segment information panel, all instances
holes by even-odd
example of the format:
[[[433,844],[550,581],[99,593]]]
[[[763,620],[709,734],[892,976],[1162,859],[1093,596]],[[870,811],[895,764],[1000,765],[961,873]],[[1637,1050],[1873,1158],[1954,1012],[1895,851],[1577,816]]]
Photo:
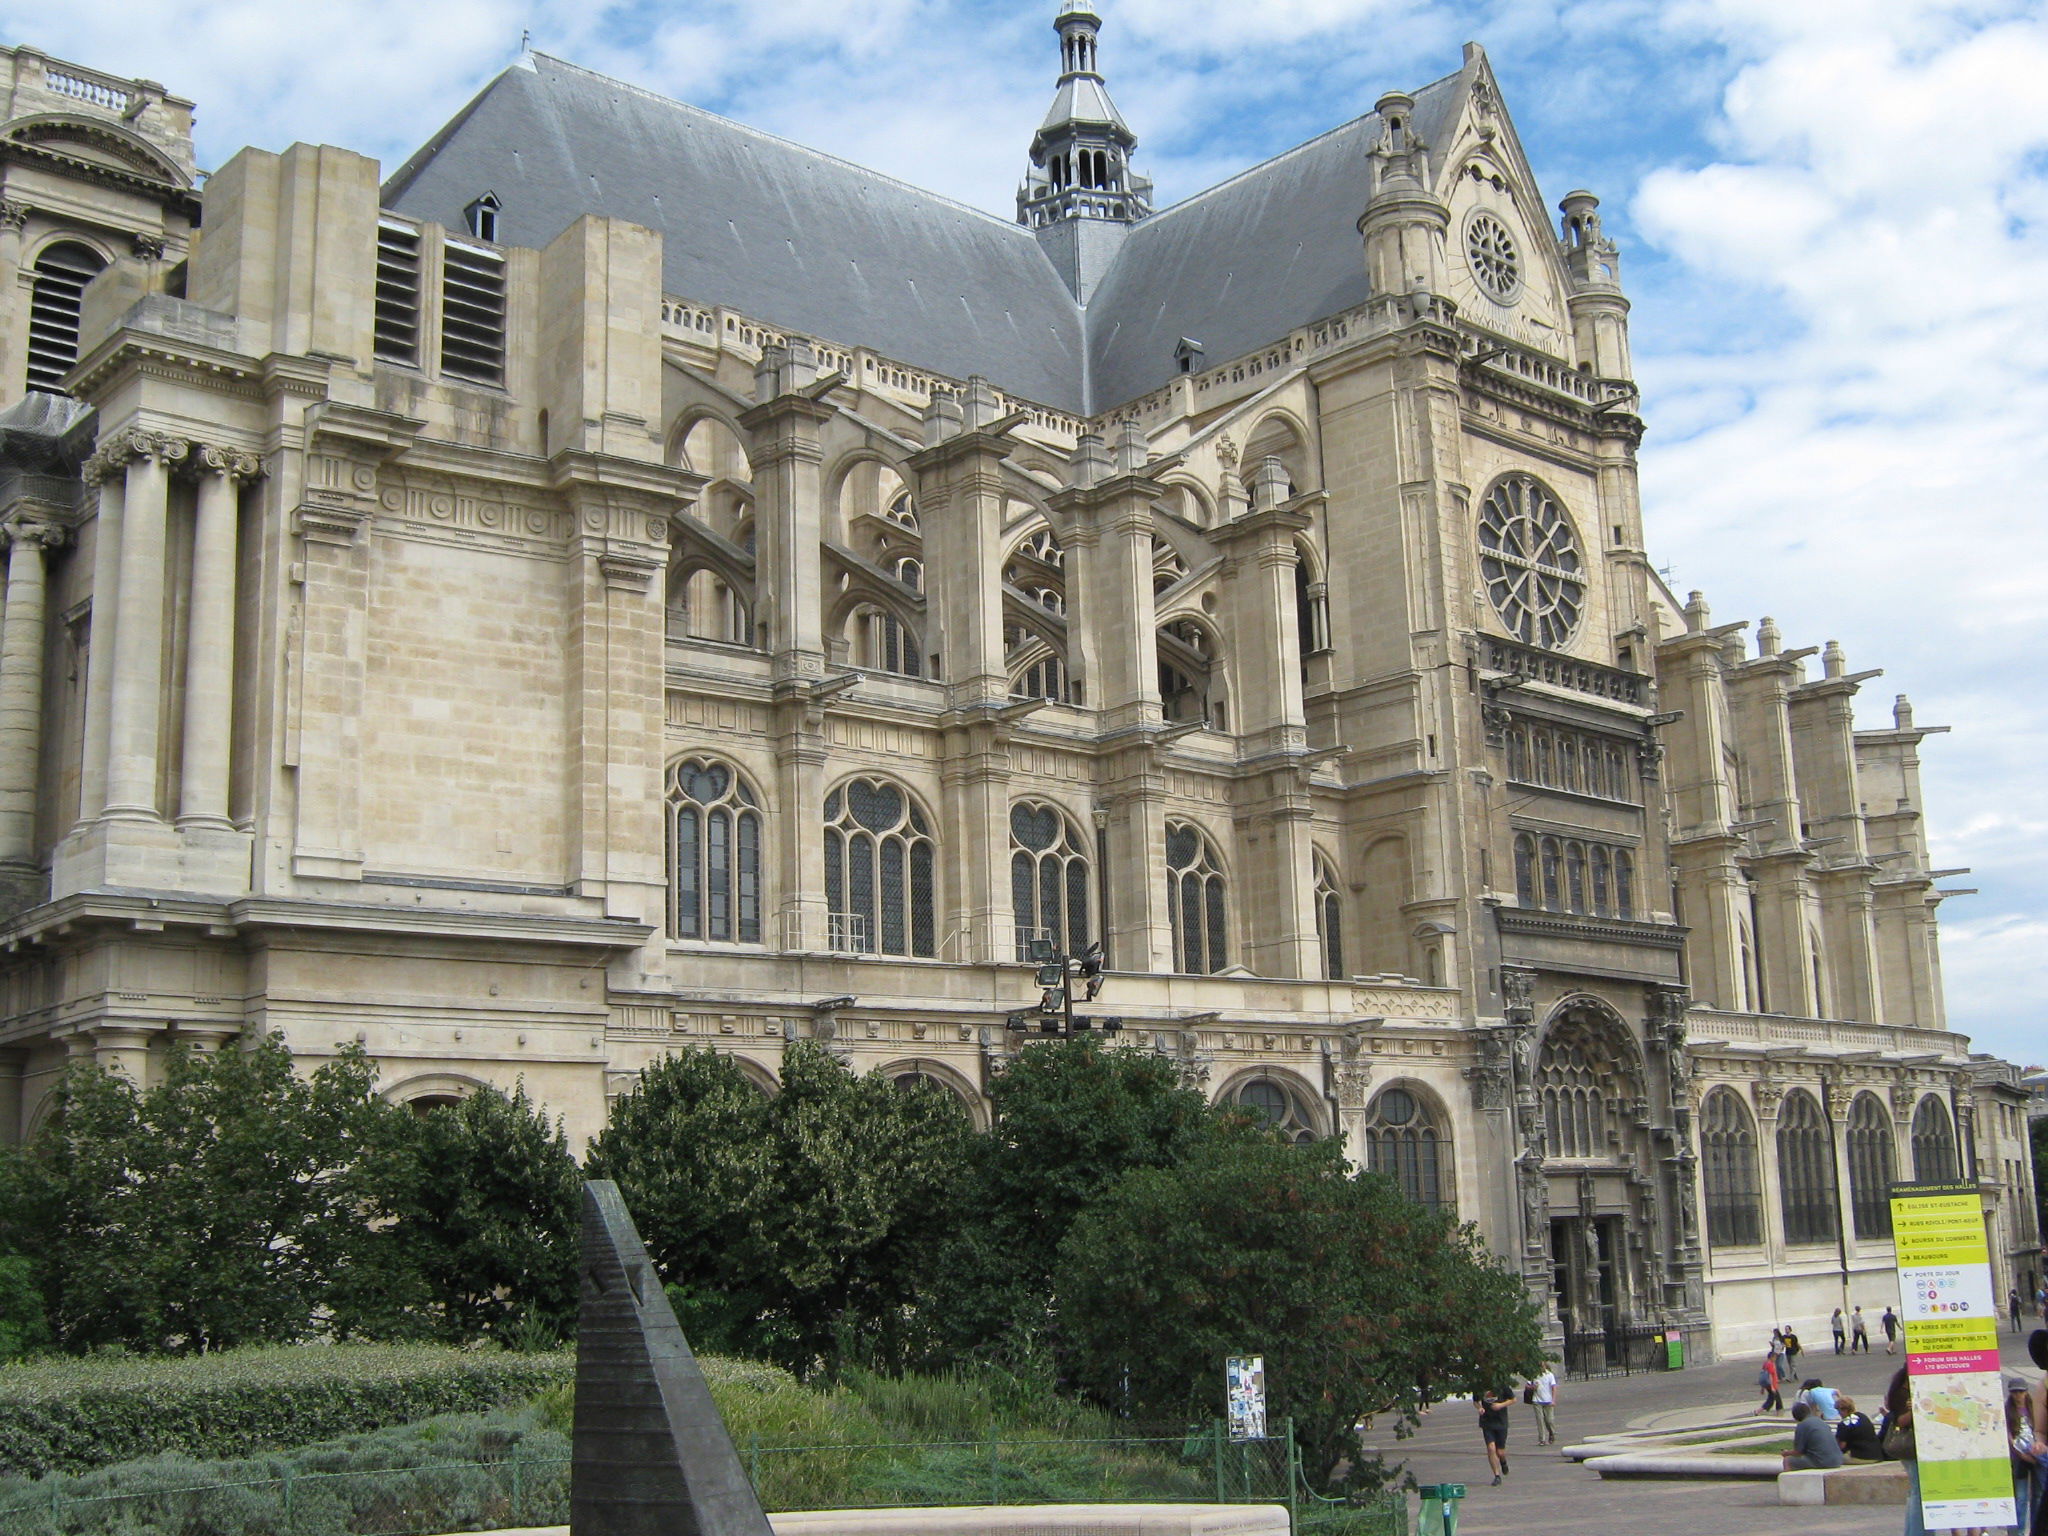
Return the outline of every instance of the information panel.
[[[1228,1357],[1226,1365],[1229,1437],[1234,1441],[1266,1439],[1266,1401],[1262,1356]]]
[[[1988,1245],[1979,1193],[1969,1184],[1894,1184],[1890,1190],[1924,1524],[1930,1530],[2012,1525],[2016,1513],[2004,1425],[1995,1306]]]

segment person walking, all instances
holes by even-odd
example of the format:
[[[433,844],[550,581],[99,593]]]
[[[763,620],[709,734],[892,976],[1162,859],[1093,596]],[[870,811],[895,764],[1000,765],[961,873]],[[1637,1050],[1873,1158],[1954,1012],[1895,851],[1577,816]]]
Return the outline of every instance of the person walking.
[[[1899,1320],[1893,1308],[1888,1304],[1880,1319],[1880,1326],[1887,1340],[1887,1356],[1895,1353],[1899,1324]]]
[[[1847,1338],[1845,1315],[1843,1309],[1838,1305],[1833,1310],[1830,1320],[1833,1351],[1838,1357],[1846,1352]]]
[[[1492,1484],[1498,1487],[1509,1472],[1507,1441],[1511,1395],[1507,1389],[1495,1390],[1489,1389],[1481,1395],[1478,1407],[1479,1425],[1492,1474]]]
[[[2008,1295],[2008,1308],[2013,1331],[2017,1334],[2023,1331],[2023,1316],[2021,1300],[2017,1288],[2011,1288]]]
[[[1785,1368],[1781,1374],[1782,1379],[1789,1380],[1797,1374],[1799,1356],[1803,1353],[1803,1347],[1795,1331],[1788,1327],[1783,1332],[1783,1347],[1785,1358]]]
[[[1854,1308],[1851,1324],[1851,1351],[1868,1353],[1870,1349],[1868,1325],[1860,1305]]]
[[[1783,1410],[1783,1403],[1780,1391],[1780,1379],[1777,1368],[1777,1355],[1774,1349],[1767,1353],[1759,1370],[1758,1385],[1763,1395],[1763,1400],[1758,1409],[1758,1414]]]
[[[1558,1379],[1547,1364],[1540,1374],[1530,1379],[1525,1389],[1525,1398],[1534,1408],[1537,1445],[1554,1445],[1556,1440],[1554,1409],[1557,1399]]]

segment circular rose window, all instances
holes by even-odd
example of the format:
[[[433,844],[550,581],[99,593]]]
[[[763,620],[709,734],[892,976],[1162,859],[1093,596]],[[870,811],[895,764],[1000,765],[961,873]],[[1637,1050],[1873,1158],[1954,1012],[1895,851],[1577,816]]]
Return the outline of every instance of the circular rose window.
[[[1502,303],[1515,297],[1521,286],[1521,260],[1517,243],[1512,233],[1502,221],[1490,213],[1478,212],[1466,224],[1466,253],[1469,266],[1481,289],[1490,297]]]
[[[1586,577],[1569,521],[1550,492],[1532,476],[1515,473],[1493,484],[1482,500],[1478,529],[1480,572],[1494,606],[1508,630],[1526,643],[1550,647],[1563,646],[1575,629],[1584,607]]]

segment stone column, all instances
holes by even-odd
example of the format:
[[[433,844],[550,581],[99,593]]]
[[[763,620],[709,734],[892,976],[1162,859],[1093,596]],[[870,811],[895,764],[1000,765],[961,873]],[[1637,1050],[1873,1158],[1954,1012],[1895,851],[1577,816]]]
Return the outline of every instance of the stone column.
[[[239,487],[261,467],[254,454],[209,447],[201,452],[192,565],[179,825],[231,826],[228,811],[236,586],[236,553]]]
[[[115,638],[107,780],[107,815],[120,819],[158,820],[157,792],[162,714],[162,658],[164,635],[164,587],[170,468],[185,458],[190,446],[182,440],[152,433],[131,434],[137,455],[129,470],[118,579],[120,616]]]
[[[85,467],[85,478],[99,486],[95,527],[86,696],[78,819],[82,822],[97,819],[104,811],[107,799],[107,769],[111,730],[111,697],[119,605],[119,562],[125,519],[125,493],[128,450],[125,438],[98,451]]]
[[[35,860],[46,621],[46,551],[62,543],[65,531],[48,522],[16,517],[4,529],[9,540],[4,621],[0,621],[0,865],[33,866]]]

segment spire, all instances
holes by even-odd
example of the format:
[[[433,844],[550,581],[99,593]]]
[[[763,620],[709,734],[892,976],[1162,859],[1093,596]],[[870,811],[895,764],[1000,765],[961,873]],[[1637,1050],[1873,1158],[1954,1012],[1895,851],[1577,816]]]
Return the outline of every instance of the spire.
[[[1087,0],[1067,0],[1054,24],[1060,43],[1061,70],[1054,99],[1030,146],[1030,166],[1018,192],[1018,221],[1033,230],[1077,297],[1085,302],[1116,253],[1127,227],[1150,214],[1152,182],[1131,169],[1131,156],[1138,142],[1113,102],[1097,66],[1101,19]]]

